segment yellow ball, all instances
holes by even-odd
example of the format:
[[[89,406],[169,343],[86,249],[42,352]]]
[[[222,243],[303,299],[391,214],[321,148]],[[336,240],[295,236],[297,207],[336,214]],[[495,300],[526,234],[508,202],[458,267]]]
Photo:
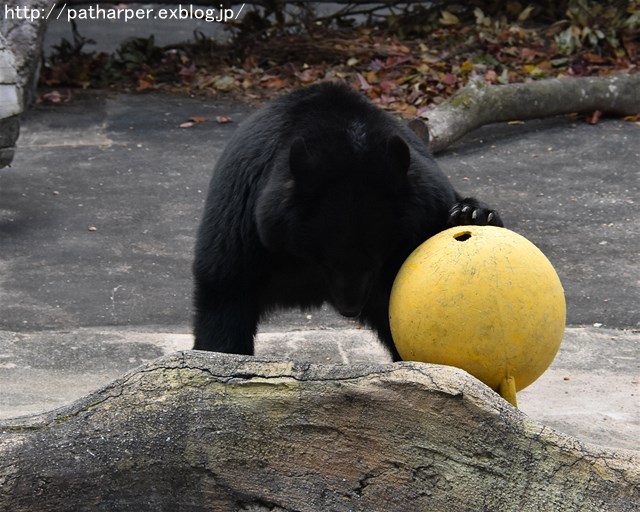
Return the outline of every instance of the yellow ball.
[[[395,280],[390,299],[390,325],[396,347],[402,359],[454,366],[465,370],[501,394],[516,406],[515,392],[531,384],[548,368],[559,348],[564,333],[566,310],[563,288],[552,265],[540,250],[525,238],[507,229],[488,226],[459,226],[440,233],[420,245],[403,264]]]

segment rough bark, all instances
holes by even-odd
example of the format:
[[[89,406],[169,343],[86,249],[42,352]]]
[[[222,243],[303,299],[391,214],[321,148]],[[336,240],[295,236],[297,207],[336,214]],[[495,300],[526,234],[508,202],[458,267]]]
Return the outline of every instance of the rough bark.
[[[26,20],[15,15],[6,16],[5,5],[3,5],[0,14],[0,31],[15,55],[15,64],[17,72],[17,82],[23,96],[23,105],[29,105],[35,98],[42,53],[42,44],[46,26],[45,15],[55,3],[55,0],[17,0],[5,4],[9,11],[16,6],[28,8],[30,12],[38,12],[43,14],[40,18],[32,20]]]
[[[313,365],[207,353],[181,352],[146,365],[69,407],[44,415],[6,421],[0,428],[0,509],[13,511],[143,511],[258,510],[335,511],[362,510],[533,511],[636,510],[640,501],[640,461],[637,453],[595,448],[536,424],[462,370],[411,362],[386,365]]]
[[[15,58],[13,52],[0,32],[0,169],[10,164],[14,156],[15,146],[19,132],[19,115],[22,111],[22,106],[20,89],[17,83],[18,80],[16,71]]]
[[[634,115],[640,113],[640,73],[603,77],[589,77],[541,80],[522,84],[490,85],[481,80],[474,80],[436,108],[423,114],[429,127],[431,139],[430,144],[434,152],[441,151],[472,130],[489,123],[537,118],[573,113],[592,113],[596,111],[617,116]]]

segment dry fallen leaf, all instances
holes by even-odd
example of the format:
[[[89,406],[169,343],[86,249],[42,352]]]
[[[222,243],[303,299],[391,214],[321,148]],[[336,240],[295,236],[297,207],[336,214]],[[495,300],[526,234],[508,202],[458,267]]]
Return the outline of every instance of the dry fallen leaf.
[[[524,47],[516,50],[516,52],[524,62],[534,62],[540,58],[546,56],[545,53],[533,48]]]
[[[402,117],[405,119],[412,119],[416,117],[418,109],[413,105],[409,105],[403,104],[401,109],[397,109],[402,111]]]
[[[442,25],[446,26],[450,26],[459,24],[459,18],[455,15],[447,11],[441,11],[441,17],[438,22]]]
[[[587,117],[587,122],[590,124],[594,125],[598,123],[602,114],[602,112],[598,110],[597,110],[593,112],[593,114]]]
[[[59,92],[60,91],[55,90],[48,93],[42,95],[37,99],[42,102],[46,102],[55,104],[59,104],[68,102],[71,98],[71,94],[70,90],[64,95]]]
[[[360,90],[367,91],[372,87],[367,81],[365,77],[360,73],[356,73],[355,78],[360,89]]]
[[[220,76],[222,77],[217,77],[213,83],[213,87],[217,90],[223,92],[227,92],[232,90],[237,87],[237,82],[233,76]]]
[[[456,76],[451,73],[447,73],[442,76],[441,81],[446,84],[449,85],[454,85],[456,82]]]
[[[155,87],[153,79],[150,77],[146,77],[144,78],[140,78],[137,83],[136,90],[136,91],[140,92],[146,90],[152,89]]]
[[[300,72],[296,72],[295,75],[301,82],[306,83],[311,83],[316,80],[318,75],[316,70],[312,68],[308,68]]]
[[[219,124],[226,124],[232,122],[231,118],[227,116],[221,115],[215,117],[216,121]]]
[[[461,64],[460,68],[462,72],[468,73],[472,71],[473,71],[474,67],[472,62],[469,60],[467,60]]]
[[[583,55],[582,56],[583,59],[589,63],[594,64],[602,64],[606,63],[606,59],[600,56],[590,52]]]
[[[266,89],[270,89],[274,90],[286,88],[290,84],[286,79],[274,76],[265,76],[261,82],[261,86]]]
[[[498,79],[497,74],[494,70],[491,69],[486,72],[484,77],[486,82],[492,83],[496,83],[497,79]]]
[[[180,128],[189,128],[193,126],[195,124],[192,122],[184,122],[179,125]]]
[[[194,123],[202,123],[208,121],[208,119],[207,117],[199,116],[192,116],[194,117],[190,117],[189,120],[190,121]]]
[[[544,75],[544,70],[539,66],[537,65],[528,64],[524,65],[524,67],[525,72],[533,77],[539,77],[543,75]]]
[[[396,87],[396,83],[394,81],[390,80],[384,80],[380,82],[379,86],[381,90],[383,93],[388,95],[392,93]]]

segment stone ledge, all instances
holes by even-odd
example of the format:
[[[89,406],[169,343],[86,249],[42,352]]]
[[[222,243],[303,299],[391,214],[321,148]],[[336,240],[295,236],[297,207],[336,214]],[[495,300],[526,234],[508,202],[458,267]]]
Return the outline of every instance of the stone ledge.
[[[593,447],[534,423],[466,373],[456,369],[417,363],[369,365],[315,365],[288,361],[185,351],[155,360],[68,407],[45,415],[5,421],[1,427],[0,508],[15,511],[92,510],[96,502],[111,510],[372,510],[482,510],[523,511],[634,510],[640,499],[640,461],[637,453]]]

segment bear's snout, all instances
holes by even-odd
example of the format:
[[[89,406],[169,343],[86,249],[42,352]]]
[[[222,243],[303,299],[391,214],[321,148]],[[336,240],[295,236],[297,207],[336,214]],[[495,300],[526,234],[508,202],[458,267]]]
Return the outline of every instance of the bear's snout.
[[[332,272],[328,282],[333,305],[342,316],[353,318],[359,316],[368,300],[372,286],[373,280],[373,272],[368,272],[353,274],[345,274]]]

